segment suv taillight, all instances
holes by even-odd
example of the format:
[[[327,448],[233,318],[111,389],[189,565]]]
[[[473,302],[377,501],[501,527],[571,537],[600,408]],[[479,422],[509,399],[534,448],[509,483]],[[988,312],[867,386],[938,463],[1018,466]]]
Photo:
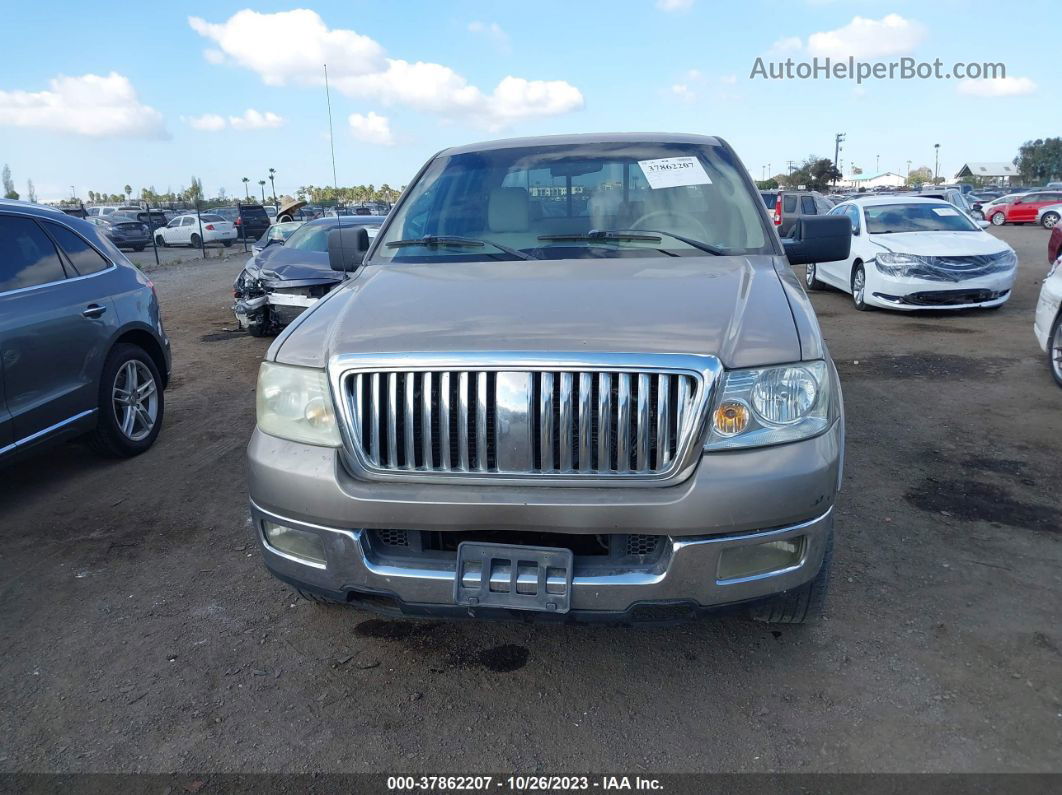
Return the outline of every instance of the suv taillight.
[[[242,217],[238,216],[234,223],[236,226],[240,226],[242,222]]]
[[[779,193],[776,199],[776,203],[774,209],[773,220],[775,225],[778,226],[782,224],[782,195]]]

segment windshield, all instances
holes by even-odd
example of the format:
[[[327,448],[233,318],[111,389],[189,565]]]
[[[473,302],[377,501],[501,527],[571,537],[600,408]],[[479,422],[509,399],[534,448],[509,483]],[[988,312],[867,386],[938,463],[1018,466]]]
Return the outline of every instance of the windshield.
[[[426,262],[585,258],[703,256],[706,252],[730,254],[772,253],[759,196],[748,188],[740,164],[725,147],[684,143],[599,142],[582,144],[503,148],[437,157],[410,189],[372,258],[380,261]],[[640,235],[599,234],[625,231]]]
[[[303,224],[293,232],[286,242],[284,248],[288,250],[296,250],[320,252],[328,252],[328,232],[338,227],[338,223],[327,224],[320,223],[318,224]],[[380,228],[380,224],[358,224],[366,229],[371,240]],[[349,226],[345,222],[343,226]]]
[[[864,210],[868,233],[873,234],[883,234],[930,231],[980,231],[979,227],[974,224],[959,210],[947,203],[911,203],[909,204],[892,204],[865,206]]]

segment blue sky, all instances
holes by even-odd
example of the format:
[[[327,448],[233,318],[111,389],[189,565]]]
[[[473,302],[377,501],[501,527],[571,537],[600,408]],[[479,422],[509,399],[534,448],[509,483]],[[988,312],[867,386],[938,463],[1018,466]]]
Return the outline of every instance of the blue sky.
[[[842,162],[881,172],[933,164],[933,143],[941,143],[941,174],[949,175],[966,160],[1010,160],[1026,139],[1062,134],[1057,96],[1057,26],[1041,22],[1058,11],[1051,2],[1024,3],[1020,13],[998,14],[959,0],[884,3],[855,0],[750,0],[738,4],[697,0],[539,0],[535,2],[341,0],[301,4],[205,2],[142,4],[98,1],[66,5],[47,25],[40,24],[40,4],[10,4],[5,10],[5,58],[0,80],[0,162],[9,163],[19,192],[32,177],[41,201],[91,189],[117,193],[124,186],[180,189],[198,175],[209,193],[242,194],[241,177],[264,178],[269,167],[277,169],[277,193],[331,182],[325,100],[317,63],[327,58],[334,78],[332,98],[339,183],[405,184],[429,155],[448,145],[498,137],[592,131],[662,130],[718,134],[731,142],[755,178],[813,153],[832,157],[834,132],[847,133]],[[828,53],[887,60],[907,55],[922,60],[1004,62],[1009,79],[960,88],[956,80],[926,81],[777,81],[749,80],[755,58],[807,60]],[[299,6],[314,13],[281,17]]]

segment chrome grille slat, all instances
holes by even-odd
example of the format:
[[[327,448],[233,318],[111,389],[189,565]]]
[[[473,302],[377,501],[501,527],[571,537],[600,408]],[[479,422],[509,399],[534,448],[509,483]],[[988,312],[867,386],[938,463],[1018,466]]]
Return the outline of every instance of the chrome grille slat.
[[[463,368],[441,358],[432,368],[363,367],[347,372],[335,382],[345,395],[341,407],[347,423],[345,436],[367,474],[428,477],[435,475],[515,478],[594,479],[666,479],[693,462],[694,439],[703,429],[714,374],[711,370],[614,367],[544,367],[537,361],[530,367]]]
[[[468,428],[468,415],[469,411],[468,398],[469,372],[463,370],[458,376],[457,422],[458,428],[458,469],[465,472],[469,471]]]
[[[598,471],[607,472],[611,471],[611,443],[612,379],[610,373],[599,373],[598,416]]]
[[[487,430],[488,374],[484,372],[479,372],[472,375],[476,382],[476,471],[487,471],[488,449]]]
[[[571,472],[572,466],[572,374],[568,372],[560,373],[559,402],[559,426],[557,430],[559,454],[559,469],[563,472]]]
[[[591,443],[593,432],[592,400],[593,396],[592,392],[593,374],[583,371],[579,376],[579,404],[578,427],[578,447],[579,471],[583,473],[589,472],[593,469],[592,462]]]
[[[397,415],[398,411],[397,400],[397,389],[398,373],[391,373],[386,375],[388,400],[387,420],[387,454],[388,468],[397,469]]]
[[[433,468],[433,443],[432,420],[432,387],[433,373],[426,372],[421,375],[421,394],[420,413],[421,433],[422,469],[429,470]]]
[[[630,410],[631,388],[631,374],[621,372],[618,376],[618,392],[617,399],[618,403],[616,436],[617,462],[617,472],[627,472],[630,468]]]
[[[439,406],[437,416],[440,456],[439,468],[443,471],[450,471],[452,466],[451,459],[450,432],[450,372],[442,372],[440,376],[439,395]]]

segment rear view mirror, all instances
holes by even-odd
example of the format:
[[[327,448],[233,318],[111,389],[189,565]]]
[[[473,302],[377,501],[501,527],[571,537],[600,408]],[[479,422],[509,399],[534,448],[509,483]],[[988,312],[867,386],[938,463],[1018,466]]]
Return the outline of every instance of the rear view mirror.
[[[329,263],[332,270],[342,272],[354,272],[361,266],[365,255],[369,248],[369,239],[366,227],[351,225],[338,227],[330,231],[328,237],[328,245]]]
[[[849,257],[851,246],[851,220],[846,216],[801,216],[794,226],[790,237],[782,240],[786,255],[791,265],[796,265],[843,260]]]

